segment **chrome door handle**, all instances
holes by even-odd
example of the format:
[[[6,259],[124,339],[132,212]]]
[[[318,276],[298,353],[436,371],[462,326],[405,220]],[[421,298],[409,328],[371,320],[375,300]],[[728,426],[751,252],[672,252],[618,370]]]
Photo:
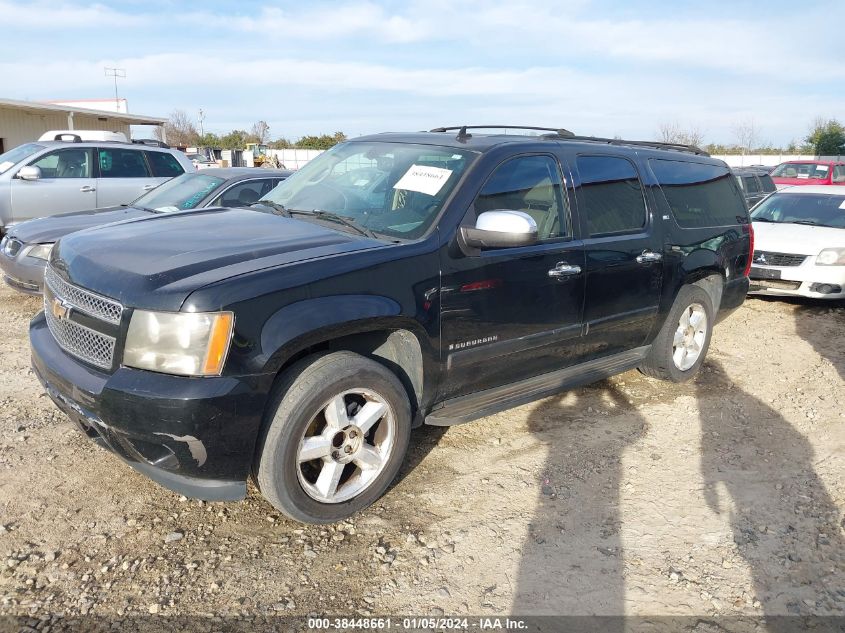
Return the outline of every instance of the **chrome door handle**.
[[[640,255],[636,257],[637,263],[652,263],[661,261],[663,257],[662,254],[658,253],[648,250],[644,250]]]
[[[558,278],[576,275],[581,273],[581,267],[577,265],[570,265],[565,262],[559,262],[554,268],[548,271],[548,276],[552,278]]]
[[[80,188],[80,192],[92,192],[96,191],[96,188],[92,186],[84,186]]]

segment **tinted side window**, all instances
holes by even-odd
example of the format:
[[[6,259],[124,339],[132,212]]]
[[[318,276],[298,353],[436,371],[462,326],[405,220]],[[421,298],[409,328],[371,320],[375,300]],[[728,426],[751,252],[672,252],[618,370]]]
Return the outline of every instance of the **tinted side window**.
[[[150,166],[155,177],[173,177],[183,174],[184,170],[175,157],[168,153],[163,152],[147,151],[145,153]]]
[[[92,164],[92,149],[63,149],[46,154],[31,164],[40,168],[43,178],[91,178]]]
[[[745,185],[745,189],[750,193],[757,193],[761,190],[758,182],[755,176],[752,175],[744,177]]]
[[[273,188],[274,181],[270,179],[261,179],[235,184],[215,199],[210,206],[221,206],[230,207],[247,206],[259,200]]]
[[[138,150],[115,148],[99,148],[99,156],[100,178],[118,178],[149,177],[150,175],[142,152]]]
[[[766,174],[761,174],[759,177],[763,191],[768,193],[776,191],[776,187],[770,175]]]
[[[581,178],[581,191],[585,204],[585,212],[590,236],[637,231],[646,224],[646,209],[638,173],[630,161],[621,157],[603,156],[578,156],[577,161],[577,168]]]
[[[687,228],[722,226],[746,222],[748,217],[745,202],[728,169],[722,166],[672,160],[650,159],[651,167],[679,226]]]
[[[837,183],[845,183],[845,165],[838,165],[834,167],[834,169],[832,178],[832,182]]]
[[[511,159],[499,166],[485,183],[474,204],[477,215],[487,211],[504,209],[522,211],[532,216],[537,224],[539,239],[546,239],[565,235],[564,206],[560,175],[556,161],[547,156],[526,156]]]

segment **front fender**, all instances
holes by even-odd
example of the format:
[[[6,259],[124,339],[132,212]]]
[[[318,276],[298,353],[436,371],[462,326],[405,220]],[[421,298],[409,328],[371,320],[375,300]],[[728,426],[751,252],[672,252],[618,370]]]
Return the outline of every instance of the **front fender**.
[[[376,330],[407,329],[415,335],[425,355],[433,353],[421,325],[413,319],[403,315],[400,304],[393,299],[377,295],[335,295],[296,302],[281,309],[266,321],[261,334],[261,347],[267,359],[265,373],[277,373],[285,361],[302,350],[335,338]]]

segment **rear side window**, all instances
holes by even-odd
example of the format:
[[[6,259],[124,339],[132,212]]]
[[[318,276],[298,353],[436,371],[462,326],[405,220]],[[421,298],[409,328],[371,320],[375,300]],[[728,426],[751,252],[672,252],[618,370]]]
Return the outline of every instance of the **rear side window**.
[[[768,174],[761,174],[759,177],[762,187],[763,192],[767,193],[776,191],[776,186]],[[845,172],[842,174],[845,175]]]
[[[650,159],[650,165],[679,226],[686,228],[709,227],[742,224],[747,223],[747,211],[744,199],[739,190],[727,167],[682,161],[658,159]]]
[[[646,220],[646,211],[640,179],[634,165],[625,158],[609,156],[577,156],[577,167],[581,180],[581,192],[585,205],[585,212],[590,236],[638,231],[644,227]]]
[[[118,148],[100,148],[99,153],[100,178],[122,178],[149,177],[150,175],[142,152],[137,150]]]
[[[835,165],[832,178],[832,182],[837,183],[845,183],[845,165]]]
[[[756,177],[752,175],[744,177],[745,185],[745,189],[750,193],[757,193],[761,191],[761,189]]]
[[[185,171],[176,158],[171,154],[163,152],[147,151],[145,153],[154,177],[174,177],[182,174]]]

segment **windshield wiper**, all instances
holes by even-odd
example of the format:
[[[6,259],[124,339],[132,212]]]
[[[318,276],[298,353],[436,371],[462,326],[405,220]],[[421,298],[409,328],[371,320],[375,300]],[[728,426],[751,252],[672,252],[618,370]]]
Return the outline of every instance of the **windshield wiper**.
[[[788,223],[806,225],[818,226],[822,226],[823,225],[819,223],[811,220],[794,220],[796,221],[791,221]]]
[[[763,217],[755,217],[751,217],[752,222],[766,222],[773,223],[776,221],[771,219]]]
[[[353,229],[360,234],[377,240],[377,235],[369,228],[359,225],[352,219],[346,216],[322,210],[305,210],[289,209],[288,212],[292,214],[306,215],[338,223]]]
[[[259,206],[263,206],[271,209],[275,215],[279,215],[285,217],[291,217],[290,211],[280,204],[269,200],[260,200],[249,205],[249,207]]]

